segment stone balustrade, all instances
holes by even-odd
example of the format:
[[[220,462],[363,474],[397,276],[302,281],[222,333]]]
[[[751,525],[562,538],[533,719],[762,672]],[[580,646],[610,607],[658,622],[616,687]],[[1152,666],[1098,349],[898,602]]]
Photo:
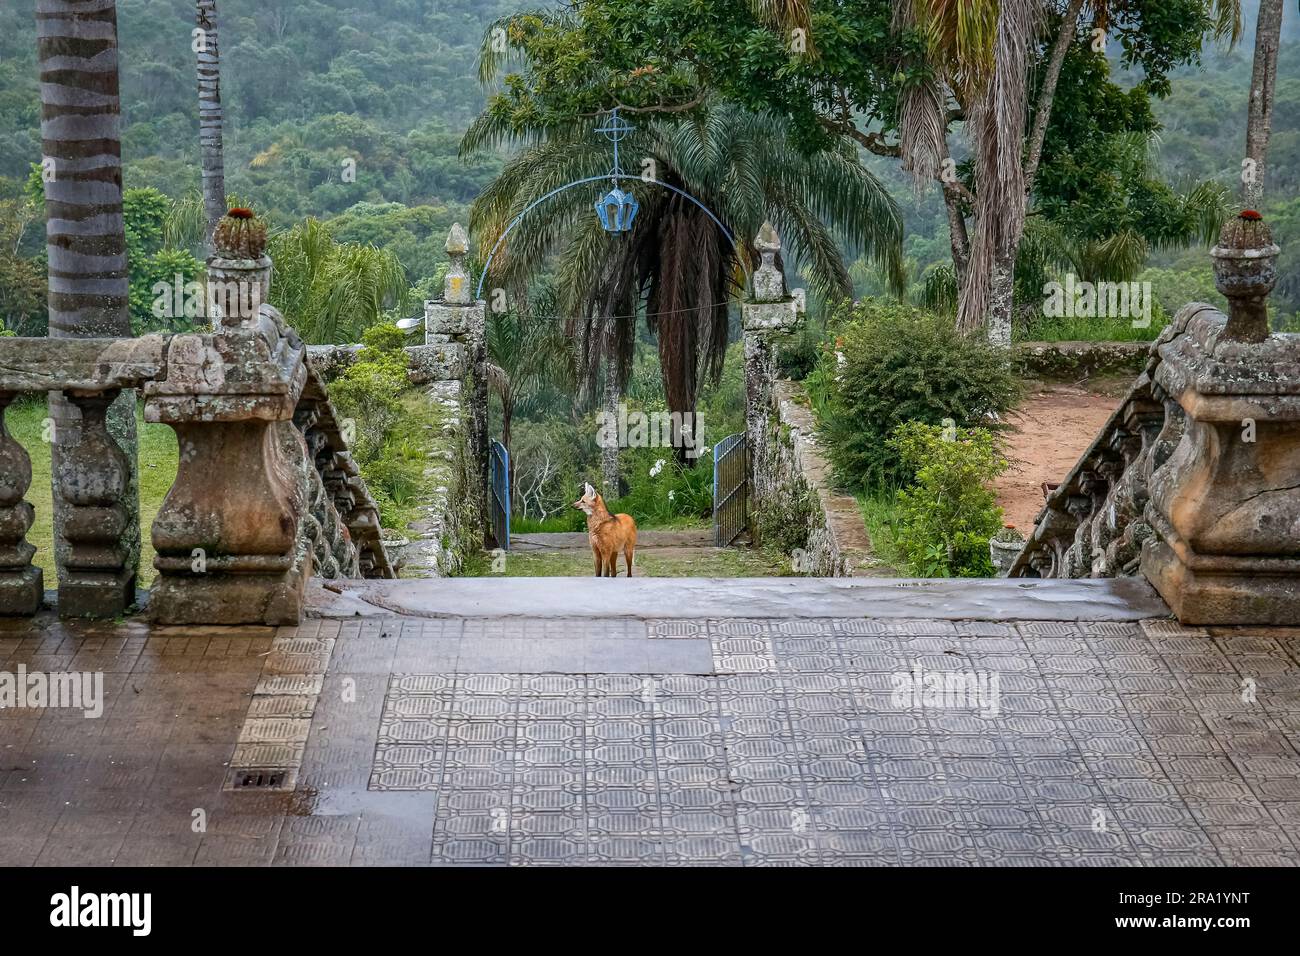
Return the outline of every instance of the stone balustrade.
[[[1300,621],[1300,334],[1269,333],[1265,300],[1276,279],[1277,248],[1257,214],[1247,212],[1227,224],[1213,255],[1217,288],[1230,301],[1228,316],[1205,304],[1186,305],[1153,346],[1145,371],[1097,438],[1049,499],[1009,575],[1064,578],[1141,574],[1149,580],[1185,625],[1294,625]]]
[[[378,512],[352,458],[320,377],[314,372],[301,339],[264,300],[270,279],[270,260],[214,260],[209,273],[253,288],[248,307],[215,312],[212,331],[125,339],[0,338],[0,412],[23,393],[59,392],[81,412],[77,432],[56,464],[52,490],[65,509],[56,548],[59,612],[66,616],[117,617],[135,604],[138,552],[126,544],[138,511],[130,461],[107,425],[107,409],[124,389],[143,389],[146,421],[168,424],[178,434],[179,470],[151,528],[158,576],[149,595],[149,615],[160,624],[282,624],[300,621],[308,577],[394,577],[380,534]],[[5,430],[0,417],[0,614],[31,615],[42,605],[43,579],[27,536],[35,511],[25,499],[31,480],[31,457]]]

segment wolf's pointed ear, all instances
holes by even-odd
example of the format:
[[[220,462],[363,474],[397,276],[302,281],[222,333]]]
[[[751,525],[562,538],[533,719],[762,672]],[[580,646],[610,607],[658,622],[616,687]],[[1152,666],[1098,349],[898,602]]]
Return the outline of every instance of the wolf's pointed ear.
[[[584,483],[584,497],[594,497],[596,493],[594,488],[588,483]]]

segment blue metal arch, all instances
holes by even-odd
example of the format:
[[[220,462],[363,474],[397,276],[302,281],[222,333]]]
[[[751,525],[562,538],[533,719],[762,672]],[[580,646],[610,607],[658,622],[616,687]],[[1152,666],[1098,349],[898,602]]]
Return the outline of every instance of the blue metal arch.
[[[476,290],[475,299],[481,299],[483,286],[490,271],[491,262],[499,248],[511,232],[532,209],[549,199],[567,190],[578,186],[611,179],[607,173],[571,182],[549,192],[530,203],[511,221],[493,246],[484,265]],[[695,197],[681,189],[653,178],[635,177],[641,182],[661,186],[690,201],[707,214],[738,252],[740,249],[733,235],[711,210]],[[742,254],[738,259],[752,288],[752,276]]]

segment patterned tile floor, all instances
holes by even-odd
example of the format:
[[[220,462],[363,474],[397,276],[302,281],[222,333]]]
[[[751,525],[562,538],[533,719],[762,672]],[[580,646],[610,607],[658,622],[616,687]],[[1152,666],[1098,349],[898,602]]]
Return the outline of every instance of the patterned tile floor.
[[[1168,622],[1022,623],[872,619],[674,621],[376,617],[363,620],[317,620],[289,629],[160,629],[12,622],[0,625],[0,671],[103,671],[104,717],[26,708],[0,709],[0,864],[825,865],[1295,865],[1300,851],[1300,630],[1186,631]],[[230,791],[232,759],[264,747],[293,755],[296,788],[288,793]]]

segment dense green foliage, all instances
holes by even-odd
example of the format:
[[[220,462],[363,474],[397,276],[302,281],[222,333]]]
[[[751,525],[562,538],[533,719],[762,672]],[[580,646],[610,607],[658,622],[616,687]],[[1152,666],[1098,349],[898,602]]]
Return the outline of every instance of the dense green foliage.
[[[493,174],[491,162],[468,168],[454,158],[460,132],[482,105],[482,94],[474,74],[474,54],[486,21],[516,6],[509,0],[319,0],[223,0],[219,5],[227,186],[281,226],[305,217],[335,214],[360,201],[398,201],[408,205],[467,203]],[[117,0],[127,185],[151,185],[176,198],[197,187],[198,127],[194,55],[191,49],[194,5],[167,0]],[[20,177],[40,155],[34,0],[13,0],[0,7],[0,176]],[[343,182],[342,161],[356,161],[356,183]]]
[[[835,140],[845,125],[877,144],[897,142],[899,95],[928,72],[918,36],[891,36],[889,0],[815,4],[808,31],[815,56],[798,56],[774,22],[783,5],[729,0],[583,0],[510,21],[505,52],[489,25],[527,5],[517,0],[221,0],[220,11],[227,190],[270,221],[276,267],[272,298],[310,340],[350,340],[438,292],[447,230],[485,192],[498,228],[541,180],[608,163],[608,145],[590,134],[594,113],[620,102],[633,110],[664,104],[692,107],[666,116],[627,112],[653,138],[623,157],[649,155],[724,212],[740,234],[769,214],[784,178],[800,158],[842,154],[888,188],[870,204],[817,194],[780,222],[792,284],[884,298],[898,285],[900,269],[856,247],[845,220],[900,218],[909,301],[946,309],[955,294],[944,208],[935,188],[915,190],[897,161]],[[1204,248],[1217,207],[1237,196],[1255,3],[1244,4],[1244,41],[1233,51],[1202,46],[1206,5],[1195,0],[1133,0],[1110,5],[1107,58],[1092,54],[1082,29],[1065,63],[1017,276],[1022,337],[1147,336],[1190,298],[1219,303]],[[816,327],[782,357],[787,372],[808,377],[844,481],[868,489],[913,478],[885,440],[905,420],[977,426],[1011,399],[976,348],[946,335],[945,322],[907,307],[865,304],[829,332],[838,347],[823,350]],[[190,5],[166,0],[119,0],[132,323],[137,331],[186,328],[188,316],[158,316],[156,286],[194,279],[198,269],[198,127]],[[30,167],[41,158],[33,1],[15,0],[0,7],[0,317],[6,330],[40,335],[45,330],[42,210]],[[575,390],[568,365],[557,360],[516,388],[513,450],[520,512],[579,526],[582,516],[568,507],[581,483],[599,475],[594,389]],[[366,471],[390,521],[399,518],[418,456],[387,346],[377,339],[339,389],[358,425]],[[1265,213],[1283,250],[1274,308],[1278,327],[1295,327],[1300,304],[1300,46],[1289,9],[1280,58]],[[1097,320],[1047,320],[1035,314],[1042,282],[1065,271],[1151,281],[1161,312],[1150,330]],[[700,521],[707,510],[708,459],[684,469],[662,448],[626,450],[627,501],[610,503],[662,523]],[[722,307],[711,317],[717,385],[701,374],[697,399],[710,442],[740,429],[741,387],[735,310]],[[626,336],[629,407],[654,411],[667,407],[659,342],[643,325]],[[532,275],[545,280],[564,273],[555,211],[537,214]],[[783,134],[762,153],[737,136],[721,136],[718,116],[775,116]],[[951,138],[961,183],[976,189],[956,116]],[[514,137],[553,142],[551,155],[492,149]],[[566,304],[535,311],[561,328],[585,313]],[[470,142],[485,147],[461,159],[461,137],[487,104]],[[778,173],[771,160],[788,142],[799,150]],[[593,240],[583,249],[589,267],[610,254]],[[484,94],[476,75],[481,51],[485,76],[502,78]],[[538,156],[551,162],[540,179],[526,179]],[[582,193],[571,208],[585,216],[593,197]]]
[[[956,331],[949,317],[902,305],[883,305],[868,301],[857,306],[834,322],[835,340],[805,384],[822,422],[823,436],[838,479],[850,488],[863,489],[907,478],[907,469],[887,441],[897,427],[910,421],[939,426],[948,418],[957,427],[983,426],[1012,407],[1020,389],[1002,354],[982,340],[965,337]]]
[[[984,428],[952,429],[911,421],[897,427],[887,444],[911,475],[910,484],[898,491],[894,544],[906,560],[910,573],[921,577],[989,576],[993,573],[988,540],[1000,529],[1002,513],[988,484],[1009,466],[998,449],[993,433]]]
[[[273,236],[266,250],[275,264],[270,299],[308,342],[324,343],[352,342],[362,339],[363,331],[378,323],[387,307],[402,307],[408,288],[403,268],[395,253],[370,245],[336,242],[330,227],[312,218],[291,229]]]
[[[495,175],[501,160],[490,155],[468,162],[456,157],[462,131],[484,103],[475,72],[476,47],[489,20],[514,7],[510,0],[285,0],[272,4],[245,0],[221,0],[219,12],[227,194],[255,208],[276,230],[285,230],[310,217],[328,221],[335,242],[374,245],[394,257],[412,284],[434,277],[450,223],[468,218],[467,204]],[[154,283],[195,279],[195,265],[182,255],[198,252],[199,139],[194,53],[191,48],[194,5],[166,0],[118,0],[124,174],[129,206],[135,187],[156,190],[168,203],[162,235],[157,230],[155,196],[136,210],[149,224],[131,250],[132,324],[137,331],[186,326],[150,317]],[[0,7],[0,317],[8,329],[41,335],[45,330],[42,210],[23,199],[30,167],[41,160],[40,111],[33,0],[15,0]],[[351,336],[375,317],[324,322],[323,330]],[[399,297],[389,296],[382,308],[395,309]]]
[[[507,49],[499,49],[500,36],[484,38],[485,73],[509,70],[485,117],[492,129],[531,135],[571,127],[574,117],[621,105],[634,110],[706,111],[718,95],[754,111],[771,111],[787,119],[793,142],[810,151],[844,135],[882,155],[897,149],[906,92],[936,72],[919,31],[893,29],[893,0],[868,0],[852,4],[812,3],[808,20],[801,19],[803,5],[757,4],[747,0],[643,0],[590,0],[558,12],[546,8],[500,20]],[[1084,278],[1128,279],[1141,268],[1150,250],[1207,243],[1226,213],[1227,188],[1221,182],[1187,181],[1173,187],[1145,159],[1160,128],[1154,104],[1171,92],[1175,70],[1199,66],[1205,40],[1219,23],[1216,10],[1202,0],[1142,0],[1093,9],[1108,38],[1108,57],[1097,54],[1086,21],[1073,34],[1047,131],[1040,173],[1030,202],[1038,235],[1017,264],[1020,322],[1039,307],[1043,280],[1070,270]],[[936,203],[921,234],[916,276],[951,252],[943,238],[947,223]],[[1033,83],[1040,80],[1059,16],[1053,4],[1044,4]],[[956,167],[963,189],[979,191],[971,162]],[[960,108],[944,122],[952,134],[961,132]],[[954,152],[962,159],[961,135],[953,135]],[[883,164],[899,167],[897,158],[875,162],[873,172]]]
[[[379,509],[384,527],[402,529],[414,516],[414,509],[428,490],[422,482],[428,459],[428,438],[432,402],[418,401],[409,394],[406,357],[402,350],[404,334],[392,325],[376,325],[363,332],[363,346],[352,365],[330,384],[330,395],[344,420],[341,426],[351,434],[350,448]]]

